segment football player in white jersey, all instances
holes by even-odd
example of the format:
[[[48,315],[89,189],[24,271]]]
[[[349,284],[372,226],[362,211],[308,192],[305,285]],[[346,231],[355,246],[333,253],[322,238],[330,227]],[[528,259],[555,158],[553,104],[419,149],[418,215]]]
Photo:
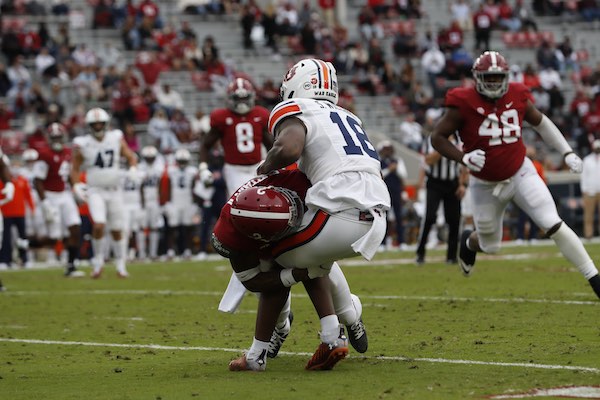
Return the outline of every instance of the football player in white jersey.
[[[40,198],[35,188],[35,175],[34,166],[39,157],[38,151],[30,148],[23,151],[21,158],[23,162],[23,166],[18,173],[23,176],[28,180],[33,201],[35,208],[33,211],[26,207],[25,224],[26,235],[29,241],[30,249],[42,244],[46,242],[48,234],[45,217],[41,204]],[[31,253],[28,257],[29,262],[35,258]]]
[[[140,250],[140,243],[144,241],[145,237],[141,231],[144,215],[142,207],[142,184],[144,177],[142,170],[129,171],[122,169],[123,179],[122,185],[123,189],[124,212],[125,216],[123,236],[125,237],[124,243],[126,255],[130,247],[129,245],[132,238],[136,239],[136,247]],[[135,256],[133,256],[128,259],[135,259]],[[138,254],[139,257],[142,258],[142,254]],[[133,253],[134,248],[131,248]]]
[[[162,216],[159,195],[159,191],[161,179],[165,171],[165,166],[164,161],[158,154],[156,147],[152,146],[145,146],[141,151],[142,161],[138,167],[143,174],[142,191],[142,203],[143,209],[142,230],[149,229],[148,246],[148,254],[146,251],[146,242],[143,232],[141,235],[143,240],[138,242],[138,250],[140,259],[146,258],[147,253],[152,260],[156,260],[158,256],[159,233],[159,229],[165,224]]]
[[[123,138],[122,130],[109,130],[110,117],[106,111],[100,108],[93,108],[86,113],[85,120],[90,130],[89,134],[74,139],[73,158],[71,177],[74,192],[78,198],[88,203],[93,222],[92,237],[92,245],[94,252],[92,278],[96,279],[100,277],[104,265],[105,243],[105,227],[110,231],[113,241],[113,250],[118,277],[128,277],[126,269],[122,230],[123,232],[124,214],[122,192],[120,184],[121,176],[119,172],[120,157],[125,157],[128,162],[131,172],[135,172],[137,159]],[[87,183],[80,182],[80,173],[83,168],[87,171]]]
[[[167,256],[172,259],[177,252],[175,250],[175,236],[177,236],[177,247],[182,250],[182,255],[187,258],[191,257],[191,241],[194,219],[198,211],[198,208],[194,200],[195,196],[193,192],[194,186],[198,178],[198,169],[190,165],[191,159],[191,153],[186,149],[180,149],[176,151],[174,156],[176,165],[169,166],[167,174],[169,183],[167,186],[168,190],[164,197],[167,201],[165,208],[168,226],[167,235]]]
[[[386,213],[390,206],[390,196],[382,177],[378,154],[362,127],[360,119],[337,104],[338,92],[336,71],[332,64],[318,59],[304,59],[293,66],[285,76],[280,89],[282,100],[271,112],[268,126],[276,141],[257,172],[263,175],[296,162],[312,184],[306,193],[305,204],[308,209],[303,218],[299,232],[283,239],[272,252],[276,262],[286,268],[281,271],[281,282],[286,288],[296,283],[291,267],[318,267],[328,272],[337,260],[361,254],[366,260],[373,257],[384,237],[386,228]],[[330,287],[318,278],[304,283],[308,293],[320,297],[321,301],[313,302],[321,320],[321,344],[305,368],[312,370],[330,369],[348,353],[346,341],[340,336],[339,321],[333,306]],[[270,292],[271,302],[259,302],[259,314],[264,325],[255,331],[263,337],[256,337],[248,353],[230,363],[230,370],[264,370],[264,355],[281,309],[280,305],[286,301],[287,291],[277,293]]]
[[[15,192],[15,187],[11,180],[11,173],[10,173],[8,157],[6,157],[0,147],[0,180],[4,186],[0,193],[0,204],[5,204],[13,200]],[[3,233],[3,221],[2,214],[0,211],[0,237]],[[0,292],[7,290],[3,285],[0,279]],[[1,242],[0,245],[1,248]]]

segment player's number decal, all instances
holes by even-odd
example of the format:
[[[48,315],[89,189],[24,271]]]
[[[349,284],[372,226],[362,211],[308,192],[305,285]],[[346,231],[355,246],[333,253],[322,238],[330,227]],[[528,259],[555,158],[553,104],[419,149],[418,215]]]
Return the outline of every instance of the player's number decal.
[[[109,168],[113,166],[114,158],[114,151],[112,150],[106,150],[103,152],[98,152],[97,155],[94,165],[99,168]]]
[[[363,151],[369,156],[379,161],[379,158],[377,152],[369,140],[366,134],[358,122],[350,116],[346,116],[346,123],[344,123],[338,112],[331,112],[330,115],[331,120],[338,126],[346,142],[346,146],[344,146],[345,153],[348,155],[362,155]],[[360,145],[355,144],[357,139]],[[347,124],[351,131],[348,130],[346,125]]]
[[[240,122],[235,127],[236,140],[238,151],[241,153],[250,153],[255,150],[254,135],[254,130],[252,124],[248,122]]]
[[[502,144],[509,144],[517,142],[521,134],[521,128],[519,124],[518,110],[512,109],[505,111],[501,114],[499,120],[497,114],[489,114],[479,127],[478,134],[481,136],[486,136],[490,137],[489,142],[489,146],[496,146]]]

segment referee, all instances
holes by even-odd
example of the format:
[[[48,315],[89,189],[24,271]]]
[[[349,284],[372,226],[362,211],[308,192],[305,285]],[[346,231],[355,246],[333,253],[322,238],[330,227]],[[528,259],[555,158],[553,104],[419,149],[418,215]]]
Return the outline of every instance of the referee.
[[[436,221],[438,208],[443,200],[445,221],[448,226],[448,243],[446,259],[446,263],[454,265],[457,261],[458,239],[461,214],[461,200],[465,193],[465,181],[468,177],[468,173],[461,168],[457,162],[443,157],[431,146],[431,137],[428,137],[423,143],[422,151],[424,163],[424,170],[426,178],[426,205],[425,216],[422,220],[416,256],[416,263],[421,266],[425,261],[426,245],[431,228]],[[456,138],[452,137],[453,143],[457,144]]]

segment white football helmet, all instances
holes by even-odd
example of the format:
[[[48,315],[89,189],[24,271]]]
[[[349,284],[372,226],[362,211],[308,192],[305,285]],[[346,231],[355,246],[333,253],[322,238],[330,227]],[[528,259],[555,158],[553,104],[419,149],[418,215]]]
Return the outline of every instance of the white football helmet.
[[[157,147],[151,146],[149,145],[142,148],[141,153],[142,159],[143,157],[146,162],[151,163],[157,156],[158,152],[156,148]]]
[[[295,64],[286,74],[280,88],[280,94],[282,101],[294,98],[309,98],[314,99],[327,100],[335,104],[338,102],[338,89],[337,76],[335,68],[330,62],[326,62],[318,59],[304,59]]]
[[[178,166],[182,167],[186,166],[190,163],[191,159],[191,155],[189,151],[187,149],[183,148],[182,149],[178,149],[175,153],[175,160]]]
[[[104,109],[98,107],[90,109],[86,114],[85,119],[86,124],[90,127],[93,135],[97,138],[102,138],[106,130],[110,117],[108,113]],[[99,123],[103,124],[100,126],[92,126]]]

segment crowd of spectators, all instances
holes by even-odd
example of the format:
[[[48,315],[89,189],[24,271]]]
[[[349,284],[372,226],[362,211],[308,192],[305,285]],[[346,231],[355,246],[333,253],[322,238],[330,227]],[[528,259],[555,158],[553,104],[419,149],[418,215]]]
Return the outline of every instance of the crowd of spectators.
[[[198,89],[219,93],[234,76],[253,79],[221,59],[217,38],[208,35],[201,37],[186,19],[176,22],[163,16],[158,2],[151,0],[87,0],[93,11],[91,21],[84,21],[84,26],[120,32],[121,44],[108,39],[101,48],[91,48],[73,39],[73,30],[80,12],[67,1],[56,0],[52,2],[1,0],[1,12],[8,16],[52,14],[67,17],[55,30],[49,30],[45,22],[23,24],[18,18],[2,20],[2,51],[6,64],[0,63],[0,127],[9,128],[13,119],[22,120],[22,129],[28,133],[49,122],[64,121],[73,136],[83,129],[82,110],[75,104],[106,103],[122,128],[148,123],[148,135],[165,151],[182,144],[191,144],[202,134],[197,115],[206,120],[209,110],[187,110],[178,89],[160,80],[163,71],[180,72]],[[321,0],[317,2],[284,0],[261,7],[255,0],[242,3],[223,1],[188,1],[176,3],[183,14],[238,16],[241,29],[240,46],[252,54],[270,53],[275,62],[291,63],[296,56],[309,54],[334,63],[340,76],[354,84],[340,92],[340,103],[350,109],[354,109],[354,96],[358,94],[394,96],[390,109],[398,111],[398,128],[390,134],[413,149],[419,149],[417,130],[425,124],[428,111],[440,109],[446,88],[457,85],[472,85],[470,69],[475,57],[489,46],[495,32],[537,32],[540,28],[537,18],[541,15],[559,15],[591,21],[599,18],[597,1],[511,0],[452,0],[444,4],[450,17],[448,23],[418,34],[417,21],[425,16],[420,0],[393,1],[369,0],[360,10],[356,24],[359,28],[357,35],[348,31],[349,25],[335,19],[335,1]],[[587,139],[597,136],[600,117],[597,95],[600,72],[597,65],[590,65],[584,50],[576,48],[566,35],[558,42],[543,40],[534,47],[535,63],[511,66],[511,80],[522,82],[532,89],[537,106],[552,117],[570,139],[579,143],[585,156]],[[269,76],[258,86],[259,103],[271,108],[278,100],[278,83]],[[575,84],[578,92],[571,103],[567,104],[563,88]],[[136,52],[134,65],[127,65],[123,50]],[[284,46],[292,55],[281,51]]]

